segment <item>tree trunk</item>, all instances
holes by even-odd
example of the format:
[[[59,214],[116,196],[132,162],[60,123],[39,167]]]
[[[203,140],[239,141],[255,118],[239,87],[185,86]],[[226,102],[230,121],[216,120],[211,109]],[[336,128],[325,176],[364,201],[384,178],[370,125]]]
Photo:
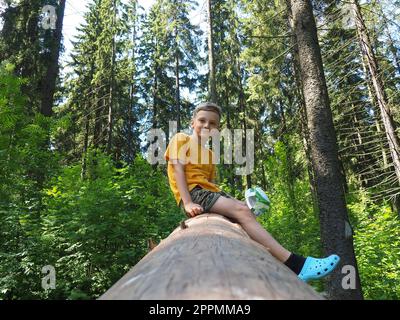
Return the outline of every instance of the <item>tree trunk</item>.
[[[217,103],[216,83],[215,62],[214,46],[213,31],[212,5],[212,0],[208,0],[208,49],[209,71],[209,94],[211,102]]]
[[[379,110],[375,108],[378,103],[377,104],[377,99],[372,88],[372,82],[370,74],[369,74],[367,65],[366,58],[362,52],[361,53],[361,58],[363,70],[366,77],[366,81],[367,85],[368,93],[370,100],[371,105],[374,107],[374,111],[375,125],[378,133],[382,132],[381,127],[379,123]],[[383,169],[386,169],[388,165],[387,157],[386,155],[386,151],[383,143],[380,140],[381,151],[383,163]]]
[[[315,216],[318,216],[319,211],[315,184],[314,173],[312,169],[311,151],[310,142],[310,138],[309,131],[307,125],[307,111],[306,109],[304,95],[302,90],[302,86],[300,70],[300,65],[298,47],[296,37],[294,30],[295,28],[294,24],[293,15],[291,8],[290,0],[286,0],[289,27],[292,34],[291,39],[293,59],[292,58],[294,74],[296,86],[296,90],[295,94],[297,95],[300,102],[300,117],[302,137],[302,141],[305,154],[307,161],[307,169],[310,185],[310,192],[312,197],[313,203],[313,212]]]
[[[378,65],[367,31],[359,6],[358,0],[353,0],[352,5],[354,13],[358,35],[362,53],[366,62],[367,63],[373,86],[374,92],[376,96],[386,135],[397,178],[400,184],[400,143],[396,133],[396,129],[385,92],[381,78],[379,76],[379,70]]]
[[[158,80],[159,68],[157,62],[155,62],[154,69],[154,76],[153,80],[154,82],[152,96],[153,99],[152,112],[153,110],[152,127],[154,129],[156,129],[158,125],[158,115],[157,117],[158,109],[158,84]],[[152,142],[153,143],[156,141]]]
[[[158,108],[159,110],[158,103],[159,99],[158,98],[158,66],[156,62],[154,69],[154,78],[153,97],[153,101],[152,110],[153,114],[152,123],[152,129],[156,129],[159,124],[158,118]],[[150,144],[154,144],[158,141],[158,137],[156,135],[151,142],[150,140]],[[157,163],[152,165],[152,167],[155,171],[158,165]],[[158,156],[158,150],[157,149],[154,156]]]
[[[52,110],[57,77],[58,76],[59,68],[58,62],[60,53],[61,45],[62,34],[64,14],[65,10],[66,0],[60,0],[57,15],[56,28],[54,32],[54,38],[51,43],[49,60],[45,76],[42,81],[41,94],[41,113],[46,116],[51,116],[53,111]]]
[[[133,109],[132,109],[135,102],[135,96],[134,98],[135,90],[134,84],[133,82],[130,86],[129,91],[129,100],[130,102],[128,110],[127,109],[128,115],[128,122],[127,143],[127,161],[129,164],[133,162],[135,157],[136,152],[135,148],[135,144],[133,140],[134,138],[133,129],[136,123],[136,119],[134,119]]]
[[[331,299],[362,299],[362,293],[354,251],[351,230],[349,223],[341,177],[336,138],[323,68],[321,54],[317,36],[317,31],[310,0],[290,0],[290,5],[293,15],[293,24],[299,51],[299,57],[301,77],[307,115],[310,138],[311,156],[319,207],[322,246],[325,255],[336,253],[342,258],[339,266],[327,280],[327,293]],[[342,277],[341,270],[344,265],[354,266],[356,289],[344,289],[342,285]]]
[[[111,74],[109,94],[108,113],[108,124],[107,129],[108,133],[107,146],[107,150],[108,154],[111,154],[112,143],[112,139],[114,111],[114,93],[115,71],[116,47],[115,33],[116,13],[116,5],[115,0],[113,2],[113,11],[111,31],[112,33],[111,50],[112,48],[111,57]]]
[[[176,80],[175,87],[175,91],[176,89],[175,95],[175,99],[177,115],[177,131],[179,132],[181,131],[181,127],[180,106],[180,73],[179,75],[180,68],[179,49],[179,45],[177,40],[178,36],[178,33],[177,26],[175,26],[175,37],[176,41],[175,46],[176,46],[175,53],[175,82]]]
[[[323,299],[310,286],[299,280],[293,272],[277,260],[261,245],[250,239],[244,230],[238,225],[219,215],[213,214],[203,214],[187,220],[184,225],[176,229],[140,261],[122,278],[110,289],[100,297],[100,300],[133,300],[152,299],[161,300],[224,299],[228,300],[239,299]]]
[[[17,25],[21,24],[19,28],[25,29],[22,33],[22,39],[17,39],[24,44],[12,53],[17,56],[18,54],[19,58],[15,60],[16,64],[16,71],[19,70],[18,74],[25,78],[30,80],[26,83],[23,83],[21,87],[22,93],[26,95],[28,99],[29,112],[41,110],[41,108],[39,99],[40,95],[38,88],[39,83],[38,79],[41,79],[40,68],[43,64],[40,60],[39,43],[39,27],[41,7],[37,1],[28,4],[28,1],[21,1],[19,5],[22,15],[20,22],[16,22]]]
[[[136,144],[134,140],[133,128],[137,125],[137,117],[133,111],[133,107],[135,103],[135,92],[136,94],[135,82],[136,70],[133,68],[131,76],[131,82],[129,92],[129,98],[130,104],[128,110],[128,132],[127,151],[127,155],[128,163],[132,163],[134,161],[136,153]],[[137,61],[136,60],[135,51],[135,47],[137,39],[137,11],[136,4],[137,3],[133,2],[133,9],[132,14],[134,18],[132,37],[132,43],[133,45],[131,54],[131,58],[134,66],[136,66]]]
[[[89,117],[90,119],[90,113],[87,111],[86,110],[87,113],[85,117],[85,127],[84,142],[82,156],[82,163],[81,176],[81,180],[84,180],[86,175],[87,163],[87,154],[88,148],[89,134],[90,122]]]
[[[292,155],[292,149],[290,143],[285,135],[288,134],[288,129],[286,120],[285,111],[283,107],[283,103],[279,98],[277,102],[279,107],[279,111],[282,121],[281,140],[285,147],[286,167],[286,175],[285,173],[286,186],[289,196],[288,201],[289,207],[293,213],[293,217],[295,222],[299,228],[301,224],[298,212],[298,207],[295,190],[295,175],[293,166],[294,162]],[[293,230],[295,240],[298,245],[300,242],[300,231],[297,227],[296,230]],[[290,95],[288,92],[288,98]]]
[[[264,160],[262,160],[261,163],[262,178],[261,176],[262,186],[263,190],[267,190],[267,182],[265,169]],[[265,157],[262,157],[262,159],[265,159]]]
[[[97,85],[94,103],[95,116],[94,121],[94,122],[93,145],[95,149],[99,148],[101,146],[102,140],[102,125],[103,105],[103,101],[102,97],[103,91],[99,84],[95,84]]]
[[[238,96],[239,108],[242,114],[242,128],[244,132],[244,140],[245,142],[242,146],[245,153],[247,141],[247,125],[246,121],[247,117],[246,114],[245,95],[242,82],[242,72],[241,68],[240,63],[238,60],[236,63],[237,67],[238,77],[238,82],[239,94]],[[252,186],[251,174],[247,174],[245,178],[246,184],[246,188],[251,188]]]
[[[388,167],[388,162],[385,149],[383,144],[381,140],[380,142],[381,150],[383,165],[383,169],[387,169]],[[382,132],[382,130],[378,119],[375,119],[375,125],[378,133]]]

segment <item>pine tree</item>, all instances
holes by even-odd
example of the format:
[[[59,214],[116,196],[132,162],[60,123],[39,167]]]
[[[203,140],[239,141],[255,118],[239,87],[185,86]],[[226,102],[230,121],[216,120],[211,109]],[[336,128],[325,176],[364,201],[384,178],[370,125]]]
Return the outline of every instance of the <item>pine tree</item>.
[[[359,36],[361,49],[371,78],[374,90],[374,94],[376,95],[381,117],[383,122],[391,156],[394,165],[394,169],[398,180],[400,183],[400,142],[397,135],[392,113],[388,104],[387,96],[384,89],[382,79],[378,76],[379,68],[365,25],[360,9],[358,1],[354,0],[352,3],[356,21],[357,31]]]
[[[148,115],[148,121],[147,128],[158,128],[169,133],[169,121],[177,121],[179,129],[188,126],[193,103],[183,100],[181,96],[181,91],[186,90],[193,91],[198,82],[197,74],[201,59],[199,53],[200,32],[199,28],[192,25],[188,17],[190,10],[197,4],[192,1],[174,1],[158,0],[152,7],[143,22],[142,27],[143,33],[141,39],[139,53],[139,65],[141,76],[140,90],[143,94],[142,99],[151,111]]]
[[[43,59],[45,66],[44,76],[40,83],[41,91],[41,103],[40,112],[46,116],[51,116],[53,112],[54,96],[56,89],[56,82],[59,71],[59,59],[61,47],[63,24],[66,0],[60,0],[56,10],[57,16],[56,26],[55,31],[48,28],[46,38],[50,40],[48,46],[49,50],[44,52]]]
[[[321,238],[325,254],[335,252],[341,256],[342,264],[350,264],[357,269],[352,240],[352,235],[348,233],[348,215],[346,207],[344,191],[342,185],[338,155],[337,144],[326,84],[315,22],[310,1],[306,0],[302,1],[291,0],[290,4],[293,14],[294,30],[299,50],[300,69],[308,121],[308,126],[310,130],[311,154],[318,199],[320,216]],[[357,272],[356,276],[356,290],[345,290],[341,285],[341,272],[335,271],[328,282],[327,290],[330,297],[338,299],[362,299],[360,280]]]
[[[50,116],[52,112],[53,100],[58,72],[58,59],[61,49],[61,41],[65,4],[64,0],[59,3],[55,0],[47,1],[41,0],[27,1],[23,0],[16,3],[9,3],[2,15],[4,21],[4,25],[0,36],[0,61],[6,60],[15,65],[15,71],[16,75],[21,76],[29,80],[23,87],[23,93],[27,95],[29,99],[29,108],[28,112],[41,112],[43,115]],[[55,6],[57,15],[56,29],[45,28],[43,23],[42,10],[45,5]]]
[[[208,30],[208,50],[209,72],[209,97],[210,101],[217,103],[217,95],[216,80],[215,61],[214,36],[213,27],[214,23],[213,14],[213,0],[207,0],[207,8],[208,20],[207,24]]]
[[[89,6],[89,10],[85,17],[86,25],[80,26],[80,34],[77,39],[72,57],[72,64],[76,77],[72,72],[69,82],[69,98],[60,115],[72,113],[75,120],[71,126],[71,130],[75,132],[73,145],[77,145],[74,149],[73,158],[82,158],[84,173],[86,165],[86,153],[89,148],[97,148],[108,152],[116,161],[123,160],[132,161],[139,150],[140,142],[137,123],[142,111],[137,101],[137,78],[135,62],[136,35],[134,31],[137,26],[137,16],[136,1],[131,1],[125,5],[118,1],[95,1]],[[71,152],[71,147],[66,145],[63,138],[63,143]]]

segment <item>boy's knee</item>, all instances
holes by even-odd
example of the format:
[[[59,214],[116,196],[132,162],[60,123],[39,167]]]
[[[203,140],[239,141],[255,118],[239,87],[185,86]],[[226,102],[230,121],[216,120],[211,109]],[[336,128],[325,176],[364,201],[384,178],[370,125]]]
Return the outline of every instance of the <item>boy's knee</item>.
[[[250,219],[254,219],[254,215],[245,203],[241,202],[242,203],[237,203],[236,210],[235,209],[237,217],[236,218],[240,221],[246,221]]]

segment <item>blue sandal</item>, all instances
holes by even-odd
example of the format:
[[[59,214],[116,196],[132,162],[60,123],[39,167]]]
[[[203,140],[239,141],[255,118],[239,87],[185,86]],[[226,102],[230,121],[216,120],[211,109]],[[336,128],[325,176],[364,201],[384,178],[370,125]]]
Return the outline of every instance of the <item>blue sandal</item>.
[[[298,276],[302,280],[306,282],[310,280],[319,279],[325,277],[335,269],[340,260],[340,257],[334,254],[328,257],[324,258],[319,258],[307,257],[303,267]]]

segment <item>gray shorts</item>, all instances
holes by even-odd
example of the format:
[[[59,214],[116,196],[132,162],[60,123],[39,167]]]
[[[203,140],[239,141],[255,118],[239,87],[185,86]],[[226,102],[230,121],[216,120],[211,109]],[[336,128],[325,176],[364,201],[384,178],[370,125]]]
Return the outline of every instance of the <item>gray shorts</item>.
[[[221,195],[222,196],[229,198],[233,198],[232,196],[228,194],[223,191],[215,192],[205,189],[199,186],[195,186],[190,192],[191,198],[194,203],[198,204],[203,207],[204,210],[203,213],[211,212],[209,211]],[[182,200],[181,200],[179,204],[180,207],[183,213],[188,217],[190,217],[190,215],[186,213],[185,209],[184,208]]]

